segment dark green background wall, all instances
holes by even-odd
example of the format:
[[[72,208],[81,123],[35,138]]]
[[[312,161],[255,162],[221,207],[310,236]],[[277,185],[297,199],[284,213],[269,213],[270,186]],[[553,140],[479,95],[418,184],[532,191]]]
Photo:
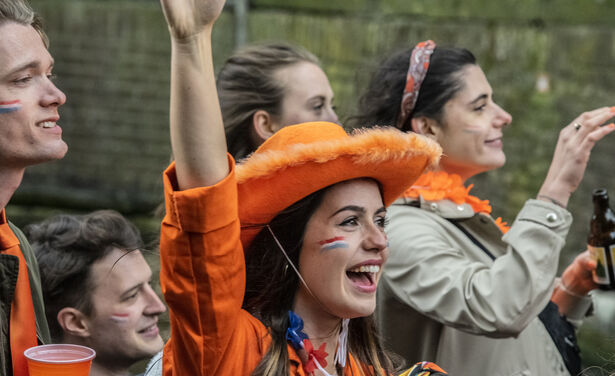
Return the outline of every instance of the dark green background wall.
[[[424,39],[433,39],[439,44],[465,47],[474,52],[492,84],[497,101],[514,116],[513,124],[506,133],[505,148],[509,161],[504,168],[474,179],[477,194],[491,199],[496,214],[511,222],[525,200],[535,195],[546,173],[559,130],[580,113],[596,107],[615,105],[615,1],[605,0],[254,0],[249,2],[246,27],[247,41],[284,40],[302,45],[320,57],[334,89],[341,118],[354,114],[357,98],[378,61],[394,49],[411,46]],[[61,124],[71,151],[64,160],[31,168],[7,211],[22,224],[59,210],[82,211],[111,207],[133,216],[154,238],[155,221],[151,221],[151,212],[161,200],[160,173],[169,160],[168,124],[169,42],[161,12],[157,1],[32,0],[33,5],[45,18],[60,87],[68,94],[68,101],[61,111]],[[584,181],[570,203],[575,220],[562,261],[563,266],[583,248],[591,209],[590,191],[604,185],[615,197],[615,139],[614,135],[596,147]],[[216,27],[214,52],[217,67],[235,48],[237,24],[233,6],[229,5]],[[602,362],[597,356],[611,358],[612,346],[609,335],[600,337],[602,349],[585,346],[584,353],[589,365]],[[547,90],[536,90],[539,77],[548,81]],[[612,324],[595,322],[593,328],[614,328]],[[589,326],[582,334],[585,339],[592,336]]]

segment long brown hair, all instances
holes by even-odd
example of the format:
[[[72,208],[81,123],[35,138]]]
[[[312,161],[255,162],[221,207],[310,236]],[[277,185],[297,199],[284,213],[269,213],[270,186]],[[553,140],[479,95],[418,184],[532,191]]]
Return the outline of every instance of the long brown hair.
[[[264,227],[255,238],[246,253],[246,290],[243,307],[261,321],[268,328],[272,341],[268,351],[252,374],[254,376],[288,376],[290,368],[287,341],[285,337],[289,324],[288,311],[292,309],[295,295],[299,287],[299,278],[288,263],[268,229]],[[312,194],[292,205],[274,218],[269,225],[293,263],[298,267],[299,256],[307,223],[322,201],[330,186]],[[372,316],[351,319],[349,324],[348,351],[363,365],[372,367],[375,375],[389,375],[393,368],[392,362],[381,344],[375,322]],[[343,375],[343,369],[337,368],[338,375]],[[367,367],[364,372],[369,372]]]

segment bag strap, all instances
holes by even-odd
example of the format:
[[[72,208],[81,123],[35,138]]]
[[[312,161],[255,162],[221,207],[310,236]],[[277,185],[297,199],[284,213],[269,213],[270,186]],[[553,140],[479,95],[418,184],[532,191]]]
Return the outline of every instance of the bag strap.
[[[581,371],[581,365],[580,350],[577,344],[576,332],[573,326],[564,316],[560,315],[558,306],[550,300],[546,307],[541,312],[538,317],[547,331],[561,356],[570,375],[578,375]],[[497,259],[485,246],[457,221],[447,218],[447,220],[465,234],[470,240],[493,260]]]
[[[461,231],[477,246],[493,260],[497,258],[480,242],[466,229],[457,221],[450,219],[446,218],[449,222],[455,226]]]

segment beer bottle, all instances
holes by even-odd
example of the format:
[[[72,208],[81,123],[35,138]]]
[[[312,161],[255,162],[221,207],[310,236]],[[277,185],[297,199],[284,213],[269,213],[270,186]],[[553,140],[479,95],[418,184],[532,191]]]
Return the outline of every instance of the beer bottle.
[[[609,206],[609,200],[606,188],[601,188],[593,190],[593,197],[594,211],[590,223],[590,232],[588,238],[588,247],[592,259],[596,261],[597,266],[593,273],[593,280],[599,285],[601,289],[608,290],[615,289],[615,276],[613,268],[615,257],[615,214]]]

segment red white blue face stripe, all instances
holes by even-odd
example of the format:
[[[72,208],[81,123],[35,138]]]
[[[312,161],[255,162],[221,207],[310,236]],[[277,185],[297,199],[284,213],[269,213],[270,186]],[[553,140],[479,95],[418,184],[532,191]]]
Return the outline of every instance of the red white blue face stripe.
[[[0,101],[0,114],[8,113],[12,112],[17,111],[21,108],[21,104],[19,100],[16,100],[12,101],[4,102]]]
[[[322,251],[326,251],[339,248],[349,248],[349,244],[346,242],[344,237],[343,236],[339,236],[330,239],[324,240],[319,242]]]
[[[131,314],[125,313],[113,313],[110,317],[112,321],[116,322],[117,323],[126,323],[129,321],[130,315]]]

